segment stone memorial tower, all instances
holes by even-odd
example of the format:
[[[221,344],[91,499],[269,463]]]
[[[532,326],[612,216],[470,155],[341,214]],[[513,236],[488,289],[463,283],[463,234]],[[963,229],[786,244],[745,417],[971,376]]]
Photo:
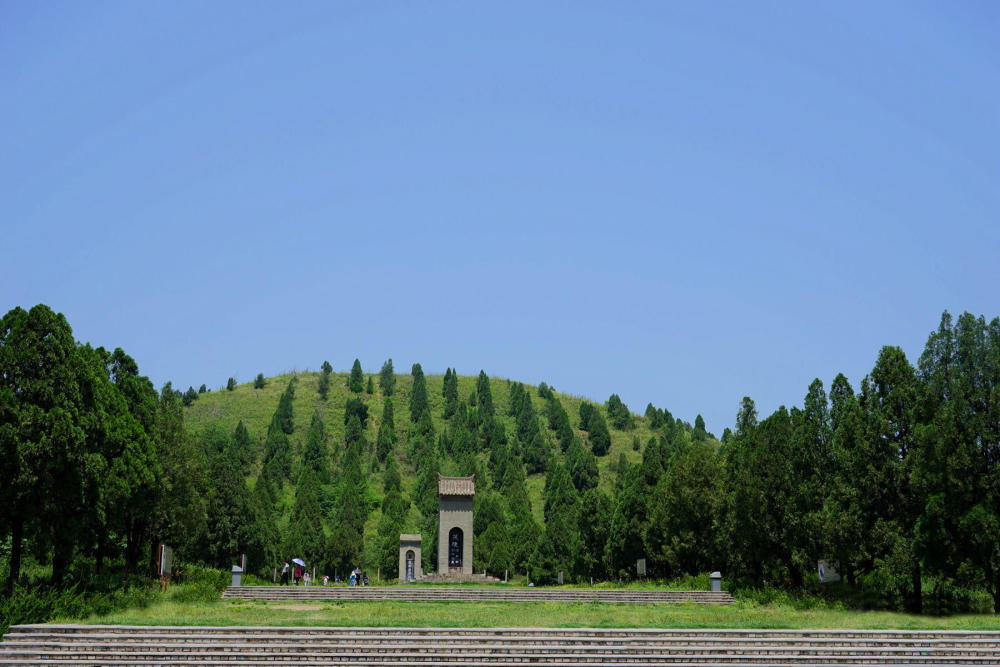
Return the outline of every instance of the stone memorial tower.
[[[400,534],[399,570],[398,581],[400,583],[417,581],[423,578],[421,559],[421,544],[422,538],[420,534]]]
[[[439,523],[438,546],[438,575],[471,575],[473,562],[473,516],[474,476],[466,477],[444,477],[439,474]]]

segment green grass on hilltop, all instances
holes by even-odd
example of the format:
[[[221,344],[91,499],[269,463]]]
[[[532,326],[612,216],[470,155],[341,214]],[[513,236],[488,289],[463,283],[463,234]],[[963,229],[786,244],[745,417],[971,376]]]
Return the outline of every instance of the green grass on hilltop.
[[[374,394],[352,394],[347,387],[349,373],[333,373],[327,401],[320,400],[318,390],[319,372],[299,372],[268,378],[265,388],[255,389],[252,382],[239,385],[231,392],[223,388],[203,394],[185,410],[186,429],[197,438],[211,425],[218,425],[230,434],[241,419],[257,447],[258,466],[268,425],[277,407],[279,398],[293,376],[298,378],[293,406],[294,431],[290,437],[294,462],[299,460],[312,414],[318,410],[324,420],[331,449],[342,446],[344,435],[343,413],[349,397],[359,397],[370,408],[366,437],[374,445],[385,400],[378,389],[377,375],[373,373],[376,389]],[[601,488],[609,492],[615,484],[617,463],[622,453],[631,464],[641,461],[641,451],[633,450],[633,438],[638,437],[642,447],[654,435],[643,417],[636,417],[634,429],[627,430],[610,429],[612,445],[608,454],[598,458]],[[405,454],[406,433],[410,425],[409,401],[414,379],[408,373],[396,375],[395,391],[392,397],[398,442],[393,454],[400,466],[404,493],[409,493],[415,481],[414,467]],[[426,375],[428,402],[436,432],[440,434],[449,424],[444,418],[443,375]],[[496,414],[510,434],[515,430],[514,418],[507,415],[511,380],[491,377],[490,386]],[[543,523],[544,474],[528,475],[526,486],[536,520]],[[576,432],[585,442],[587,434],[579,429],[579,409],[585,398],[556,392],[569,417]],[[477,376],[458,376],[459,401],[465,401],[476,390]],[[541,419],[541,424],[549,433],[544,415],[545,400],[538,396],[537,386],[524,384]],[[381,514],[377,508],[369,517],[365,527],[366,540],[372,538]],[[405,529],[415,533],[421,528],[418,513],[413,507]],[[280,492],[287,508],[294,496],[294,488],[286,487]],[[370,484],[381,494],[381,481],[378,475],[371,475]],[[445,460],[442,465],[442,474],[456,474]],[[555,445],[556,460],[561,463],[565,458]],[[635,413],[646,406],[630,406]],[[592,401],[602,406],[604,401]]]

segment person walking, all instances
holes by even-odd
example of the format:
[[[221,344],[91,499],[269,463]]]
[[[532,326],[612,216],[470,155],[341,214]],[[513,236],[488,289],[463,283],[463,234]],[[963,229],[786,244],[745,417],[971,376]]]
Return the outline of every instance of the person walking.
[[[296,587],[300,584],[302,577],[302,568],[300,565],[296,565],[294,572],[294,578]]]
[[[306,571],[303,576],[304,587],[305,586],[309,586],[310,584],[311,579],[310,572]]]
[[[288,562],[286,560],[283,564],[283,568],[281,572],[280,579],[279,581],[280,585],[289,585],[289,571],[290,567]]]

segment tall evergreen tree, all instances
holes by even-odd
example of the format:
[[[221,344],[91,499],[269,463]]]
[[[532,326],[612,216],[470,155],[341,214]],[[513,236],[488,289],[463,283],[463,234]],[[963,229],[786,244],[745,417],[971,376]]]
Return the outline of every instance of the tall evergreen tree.
[[[265,387],[266,383],[265,377],[264,377],[263,373],[258,373],[254,381],[254,389],[261,389]]]
[[[417,423],[422,415],[428,408],[428,403],[426,389],[426,381],[420,363],[414,363],[411,369],[411,373],[413,378],[413,385],[410,397],[410,418],[413,423]]]
[[[282,553],[293,554],[321,572],[326,569],[328,548],[323,522],[323,514],[320,502],[320,481],[316,472],[311,466],[305,466],[296,486],[295,502],[282,543]]]
[[[614,427],[619,430],[630,429],[634,426],[634,420],[632,415],[628,408],[617,394],[612,394],[606,404],[606,408],[609,419]]]
[[[352,366],[348,382],[348,387],[351,392],[356,393],[360,393],[364,391],[364,376],[359,359],[356,358]]]
[[[394,415],[392,399],[387,397],[384,402],[383,412],[378,431],[376,443],[376,454],[379,462],[384,463],[394,447],[397,440],[394,423]]]
[[[456,413],[458,406],[458,385],[457,374],[454,369],[448,368],[445,375],[443,386],[444,410],[443,417],[448,420]]]
[[[611,443],[610,434],[604,417],[595,409],[591,416],[590,420],[589,439],[592,451],[597,456],[604,456],[610,451]]]
[[[252,465],[255,459],[255,454],[250,436],[242,420],[240,420],[233,434],[231,442],[231,450],[239,465],[241,471],[245,474],[249,474]]]
[[[302,455],[303,469],[312,471],[318,484],[329,484],[331,480],[328,457],[327,439],[324,422],[318,409],[313,414],[307,434],[305,444]],[[320,496],[317,491],[317,503]]]
[[[331,381],[332,365],[327,361],[325,359],[321,367],[321,373],[318,382],[318,391],[319,395],[322,400],[327,400]]]
[[[383,396],[387,397],[392,396],[394,392],[396,379],[395,377],[392,359],[385,360],[380,370],[379,377],[379,386]]]
[[[287,435],[292,434],[294,430],[293,403],[297,378],[293,376],[289,381],[285,391],[280,395],[278,407],[275,414],[279,428]]]
[[[483,370],[481,370],[477,380],[477,389],[476,389],[479,414],[484,418],[492,418],[495,414],[489,379]]]
[[[582,568],[580,557],[581,544],[579,528],[581,507],[578,495],[565,466],[556,465],[550,471],[546,481],[545,496],[545,530],[532,555],[530,565],[533,577],[541,583],[556,583],[560,571],[565,573],[567,579],[572,579]]]

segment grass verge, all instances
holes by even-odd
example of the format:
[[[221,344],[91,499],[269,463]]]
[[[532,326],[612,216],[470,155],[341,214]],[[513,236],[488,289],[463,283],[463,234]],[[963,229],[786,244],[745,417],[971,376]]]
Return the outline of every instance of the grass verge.
[[[762,605],[742,600],[728,606],[687,604],[665,605],[632,605],[597,603],[505,603],[413,602],[277,603],[218,600],[194,602],[166,600],[144,608],[90,616],[83,623],[98,624],[222,626],[227,625],[429,627],[567,627],[688,628],[804,628],[951,630],[1000,630],[1000,615],[978,614],[932,617],[880,611],[862,611],[824,608],[803,610],[784,605]]]

